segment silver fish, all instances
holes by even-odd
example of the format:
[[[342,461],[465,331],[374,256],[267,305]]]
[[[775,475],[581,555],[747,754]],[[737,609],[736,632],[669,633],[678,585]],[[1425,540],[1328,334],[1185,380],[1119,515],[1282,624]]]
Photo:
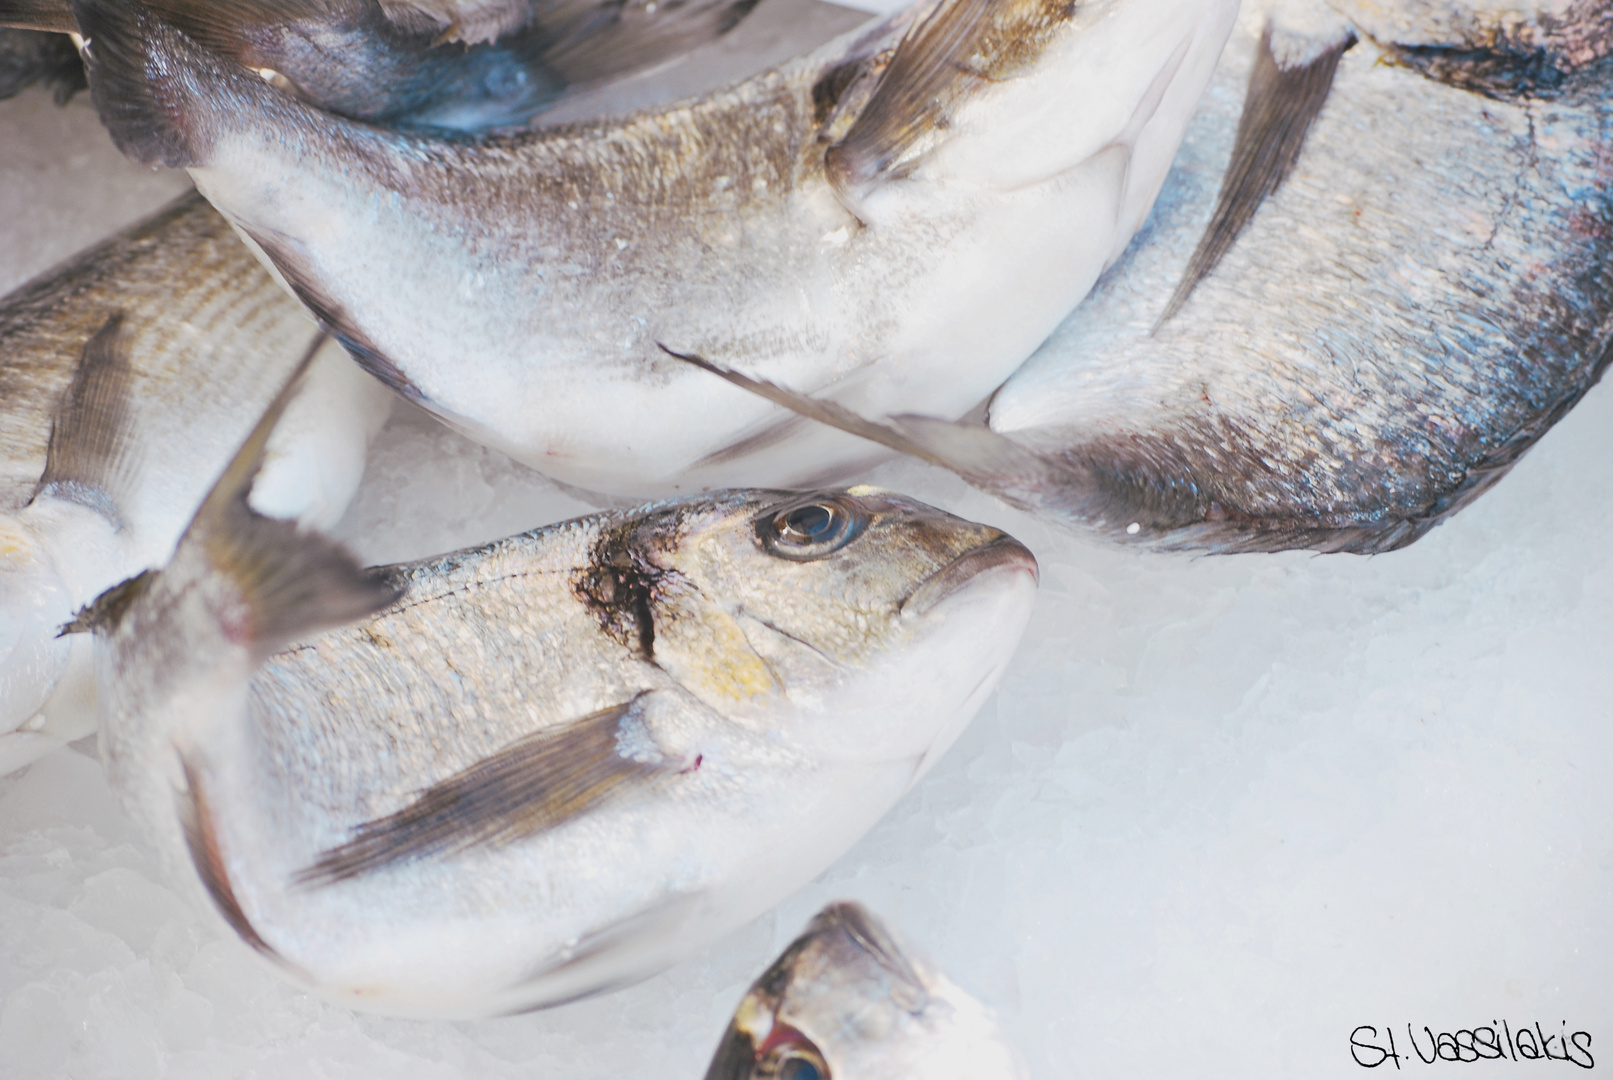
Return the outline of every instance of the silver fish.
[[[193,195],[20,288],[0,302],[0,774],[94,729],[93,677],[88,646],[56,637],[76,609],[119,580],[169,559],[191,513],[302,354],[315,330],[304,312],[283,294],[206,202]],[[335,522],[358,486],[369,440],[390,411],[391,395],[334,349],[326,349],[313,374],[314,383],[278,435],[254,503],[265,512],[327,526]]]
[[[828,905],[755,983],[741,1001],[705,1075],[708,1080],[1022,1080],[1027,1075],[1020,1057],[1005,1041],[989,1011],[933,967],[898,943],[889,929],[859,904],[844,902]]]
[[[308,105],[356,120],[464,136],[521,128],[547,110],[592,87],[678,61],[700,45],[720,38],[748,15],[757,0],[691,0],[685,3],[624,4],[610,0],[514,0],[485,4],[464,0],[418,3],[395,0],[151,0],[149,13],[166,17],[207,48],[227,54],[234,63]],[[73,33],[78,31],[68,0],[6,0],[0,3],[0,23]]]
[[[644,977],[759,914],[842,853],[934,763],[977,710],[1011,657],[1035,599],[1035,559],[1005,534],[872,488],[805,494],[742,490],[583,518],[450,555],[364,572],[331,540],[252,513],[243,500],[276,410],[271,410],[192,523],[169,566],[113,588],[76,621],[102,639],[103,749],[110,782],[181,879],[199,884],[237,934],[296,983],[354,1008],[417,1016],[480,1016],[558,1003]]]
[[[640,495],[731,483],[789,483],[844,470],[869,456],[867,447],[704,378],[662,355],[657,343],[742,365],[810,390],[837,380],[869,411],[901,407],[962,416],[1016,368],[1119,254],[1148,211],[1235,17],[1235,0],[937,0],[718,93],[611,121],[560,127],[475,146],[372,128],[307,108],[137,4],[76,0],[73,12],[89,44],[91,91],[116,142],[138,161],[188,167],[201,190],[257,243],[295,291],[369,369],[468,434],[564,481],[591,489]]]
[[[988,427],[962,427],[915,415],[872,423],[841,406],[734,375],[741,383],[829,422],[937,462],[1020,507],[1127,542],[1213,551],[1308,549],[1379,552],[1407,545],[1493,485],[1603,374],[1613,338],[1613,108],[1608,101],[1611,3],[1572,6],[1583,24],[1556,23],[1534,51],[1453,38],[1448,47],[1380,45],[1324,7],[1300,28],[1252,25],[1234,42],[1148,229],[1090,298],[991,400]],[[1289,3],[1276,13],[1291,18],[1305,6]]]

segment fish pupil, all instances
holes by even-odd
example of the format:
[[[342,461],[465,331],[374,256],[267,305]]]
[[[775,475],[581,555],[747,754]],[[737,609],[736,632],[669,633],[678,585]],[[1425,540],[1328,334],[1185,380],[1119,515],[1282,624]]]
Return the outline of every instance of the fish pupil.
[[[778,1074],[779,1080],[824,1080],[823,1073],[815,1063],[805,1058],[796,1057],[790,1059],[784,1063]]]
[[[811,542],[821,541],[833,531],[836,515],[831,508],[821,505],[810,505],[793,510],[784,522],[787,531],[801,536]]]

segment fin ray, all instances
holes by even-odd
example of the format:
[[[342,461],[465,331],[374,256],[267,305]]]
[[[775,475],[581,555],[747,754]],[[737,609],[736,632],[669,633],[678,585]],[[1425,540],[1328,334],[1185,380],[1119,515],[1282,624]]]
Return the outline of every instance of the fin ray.
[[[1349,33],[1308,61],[1288,68],[1280,65],[1272,49],[1273,29],[1269,23],[1262,34],[1230,160],[1211,219],[1155,329],[1178,315],[1200,283],[1212,273],[1255,217],[1261,205],[1283,186],[1297,163],[1310,129],[1329,97],[1340,60],[1357,40]]]
[[[120,528],[124,527],[123,506],[138,468],[140,455],[129,404],[132,374],[122,330],[124,317],[121,312],[112,314],[85,346],[73,379],[57,408],[49,438],[45,468],[33,497],[47,496],[76,502],[94,509]]]
[[[975,51],[994,5],[994,0],[943,0],[927,15],[914,24],[903,37],[868,102],[842,138],[827,150],[826,161],[830,181],[848,205],[854,205],[871,186],[906,175],[940,138],[959,90],[981,78],[969,69],[966,60]]]
[[[678,771],[667,765],[641,762],[620,754],[617,743],[621,724],[638,706],[641,698],[591,714],[561,729],[531,734],[426,789],[414,801],[394,814],[359,825],[350,841],[324,852],[295,878],[299,884],[328,885],[424,857],[452,855],[473,848],[513,842],[553,828],[604,803],[655,783]]]

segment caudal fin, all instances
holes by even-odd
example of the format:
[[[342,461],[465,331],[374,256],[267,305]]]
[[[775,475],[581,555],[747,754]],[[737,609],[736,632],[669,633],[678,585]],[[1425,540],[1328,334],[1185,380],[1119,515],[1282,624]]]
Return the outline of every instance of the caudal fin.
[[[217,596],[212,606],[226,637],[264,657],[295,637],[351,621],[384,607],[400,597],[402,591],[383,577],[365,570],[339,542],[314,532],[301,530],[294,522],[265,517],[252,510],[248,502],[252,484],[262,466],[269,435],[294,396],[324,338],[321,334],[217,481],[183,535],[167,569],[148,572],[107,591],[75,619],[69,629],[115,630],[141,598],[160,585],[169,595],[206,580],[223,583],[227,588],[210,590]]]

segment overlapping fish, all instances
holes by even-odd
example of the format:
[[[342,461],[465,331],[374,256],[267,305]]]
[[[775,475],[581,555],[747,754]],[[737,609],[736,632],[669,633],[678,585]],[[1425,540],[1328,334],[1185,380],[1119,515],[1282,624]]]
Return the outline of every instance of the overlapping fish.
[[[1027,1073],[986,1009],[921,958],[902,948],[885,926],[861,905],[844,902],[827,906],[750,989],[740,1003],[705,1076],[707,1080],[1019,1080]]]
[[[1613,340],[1613,116],[1606,91],[1613,40],[1613,3],[1568,4],[1344,4],[1360,20],[1349,24],[1323,7],[1285,3],[1263,36],[1257,23],[1231,50],[1151,223],[1125,261],[991,401],[989,427],[960,427],[913,415],[872,424],[838,406],[736,376],[743,384],[824,420],[942,464],[1020,507],[1127,541],[1222,551],[1304,548],[1373,552],[1404,546],[1487,489],[1602,376]]]
[[[236,63],[302,103],[343,116],[394,127],[473,135],[524,126],[545,110],[590,87],[680,60],[697,46],[723,36],[747,15],[757,0],[701,0],[656,4],[627,4],[589,0],[280,0],[273,2],[159,0],[147,6],[149,13],[176,15],[200,43],[228,53]],[[0,23],[43,31],[77,32],[77,24],[66,0],[8,0],[0,5]],[[41,69],[47,64],[65,84],[84,80],[60,56],[60,44],[46,40],[0,42],[18,54],[17,65]]]
[[[110,589],[74,625],[104,638],[102,747],[111,783],[181,876],[200,882],[235,932],[297,982],[352,1007],[416,1016],[475,1016],[558,1003],[644,976],[748,920],[821,870],[870,826],[947,749],[987,695],[1016,647],[1035,597],[1035,560],[1007,535],[872,488],[802,494],[754,490],[715,494],[572,521],[435,559],[363,572],[332,541],[252,512],[244,498],[281,400],[196,515],[169,566]]]
[[[664,356],[657,344],[695,352],[811,390],[837,379],[865,410],[913,409],[963,415],[1024,361],[1123,248],[1148,211],[1233,22],[1237,0],[937,0],[721,92],[614,120],[568,126],[475,144],[372,127],[310,107],[265,79],[220,23],[248,24],[257,5],[75,1],[71,13],[87,41],[92,93],[116,142],[139,161],[188,167],[202,191],[256,242],[302,298],[372,372],[468,433],[555,477],[589,488],[634,494],[740,482],[786,483],[838,471],[867,456],[866,444],[808,425],[763,401],[720,386]]]
[[[166,561],[195,507],[295,365],[315,331],[305,313],[279,289],[205,201],[192,194],[145,222],[78,256],[0,301],[0,774],[94,728],[94,697],[87,645],[58,639],[57,632],[77,608],[128,575]],[[265,512],[328,526],[340,516],[361,478],[367,444],[390,410],[392,396],[334,349],[326,349],[312,375],[313,383],[278,435],[254,502]]]

